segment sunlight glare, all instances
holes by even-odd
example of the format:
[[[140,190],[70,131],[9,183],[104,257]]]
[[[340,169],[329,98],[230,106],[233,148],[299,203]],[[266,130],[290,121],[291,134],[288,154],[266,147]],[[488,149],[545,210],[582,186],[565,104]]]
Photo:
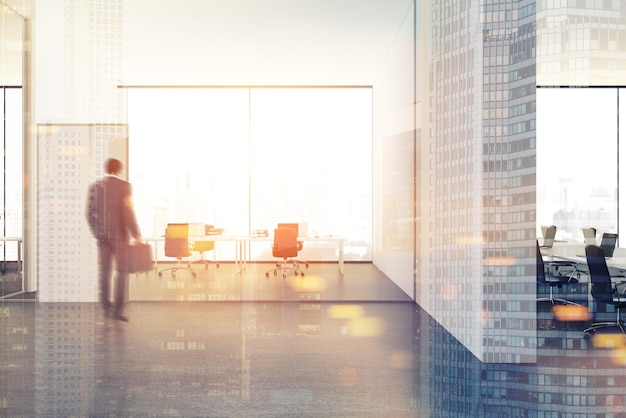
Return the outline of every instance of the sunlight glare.
[[[375,337],[383,335],[385,328],[385,323],[380,318],[376,317],[364,317],[350,320],[347,326],[348,332],[349,335],[357,337]]]
[[[586,321],[590,319],[592,315],[588,308],[584,306],[570,305],[556,305],[552,310],[553,314],[557,320],[562,321]]]
[[[294,292],[303,293],[321,293],[327,288],[327,284],[326,280],[320,277],[316,276],[295,276],[288,279],[288,284]]]
[[[626,348],[626,339],[622,333],[608,333],[606,334],[598,334],[594,335],[592,341],[594,347],[599,348]]]
[[[391,354],[389,360],[390,367],[394,369],[412,369],[412,356],[411,352],[404,350],[394,350]]]
[[[328,308],[328,317],[334,319],[350,319],[359,318],[364,315],[364,310],[362,305],[333,305]]]

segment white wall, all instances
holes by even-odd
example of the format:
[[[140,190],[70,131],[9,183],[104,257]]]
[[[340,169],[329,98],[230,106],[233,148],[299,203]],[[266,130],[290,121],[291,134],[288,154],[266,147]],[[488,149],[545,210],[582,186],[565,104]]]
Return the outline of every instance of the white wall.
[[[373,173],[374,229],[374,248],[373,263],[408,295],[414,299],[415,219],[415,198],[414,194],[415,170],[415,133],[414,86],[414,21],[412,6],[404,16],[403,23],[390,52],[374,85],[374,169]]]
[[[23,18],[7,10],[0,13],[0,85],[7,86],[18,86],[22,84],[22,40]]]

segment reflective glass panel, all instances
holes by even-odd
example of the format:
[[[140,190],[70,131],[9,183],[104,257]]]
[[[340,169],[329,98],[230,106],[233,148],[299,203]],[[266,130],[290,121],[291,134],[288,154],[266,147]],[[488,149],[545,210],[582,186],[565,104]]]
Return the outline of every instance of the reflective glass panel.
[[[618,162],[617,141],[618,125],[617,102],[617,89],[601,88],[570,89],[542,88],[537,90],[537,225],[557,225],[556,239],[583,242],[582,228],[596,228],[599,237],[605,232],[617,232],[617,166]]]

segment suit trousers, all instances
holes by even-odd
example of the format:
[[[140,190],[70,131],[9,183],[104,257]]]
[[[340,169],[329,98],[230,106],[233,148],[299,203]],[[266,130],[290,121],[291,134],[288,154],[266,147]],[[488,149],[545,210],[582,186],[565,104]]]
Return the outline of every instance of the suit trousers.
[[[98,239],[99,284],[99,299],[105,313],[122,314],[125,306],[128,277],[128,273],[121,271],[118,267],[117,259],[123,247],[128,244],[126,240],[106,239]],[[113,266],[115,266],[115,280],[113,281],[112,274]],[[113,289],[113,296],[111,294]]]

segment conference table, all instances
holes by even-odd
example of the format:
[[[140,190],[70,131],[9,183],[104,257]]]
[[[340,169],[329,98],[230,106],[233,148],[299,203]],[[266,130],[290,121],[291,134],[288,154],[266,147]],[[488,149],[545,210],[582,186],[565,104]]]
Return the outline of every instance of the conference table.
[[[214,241],[216,244],[220,242],[230,242],[234,243],[235,249],[235,271],[234,275],[240,275],[245,269],[250,261],[250,244],[257,242],[267,242],[268,248],[270,247],[274,237],[268,236],[234,235],[228,234],[220,235],[190,236],[188,240],[192,243],[198,241]],[[311,237],[307,236],[298,237],[298,241],[317,243],[322,243],[327,242],[337,246],[337,253],[338,271],[343,277],[344,271],[344,238],[335,236],[330,235],[326,236],[315,236]],[[154,242],[154,259],[156,264],[158,243],[164,241],[165,237],[159,237],[146,240]]]
[[[585,254],[585,244],[573,242],[564,242],[560,244],[556,244],[550,249],[542,250],[542,254],[546,260],[552,259],[573,262],[578,265],[581,272],[587,271],[587,262]],[[616,247],[613,257],[606,258],[606,263],[612,277],[626,277],[626,248]]]

